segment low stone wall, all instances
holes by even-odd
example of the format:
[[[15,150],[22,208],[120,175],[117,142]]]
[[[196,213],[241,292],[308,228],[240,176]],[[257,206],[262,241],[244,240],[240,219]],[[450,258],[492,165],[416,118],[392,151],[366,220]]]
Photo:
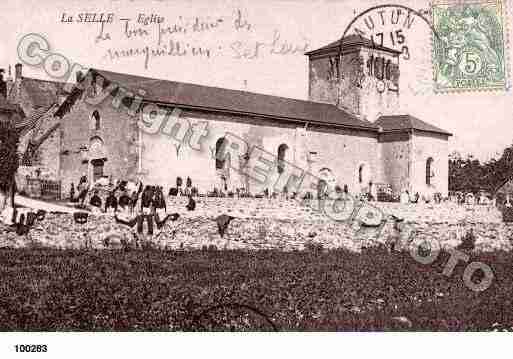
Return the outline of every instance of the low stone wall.
[[[391,236],[398,236],[390,220],[381,229],[360,227],[358,223],[336,222],[315,210],[292,201],[253,199],[197,198],[198,210],[193,212],[184,211],[187,198],[174,198],[168,202],[168,211],[182,213],[178,221],[170,222],[151,236],[145,235],[144,239],[151,241],[154,246],[165,249],[198,249],[213,245],[219,249],[263,249],[276,248],[284,250],[302,250],[310,243],[320,244],[325,248],[343,248],[358,252],[363,248],[383,243]],[[510,250],[513,237],[513,225],[502,223],[500,213],[496,209],[481,207],[468,208],[454,205],[403,205],[395,203],[376,203],[386,213],[405,218],[401,236],[418,240],[437,241],[444,248],[456,247],[466,233],[472,229],[476,238],[476,251]],[[10,229],[0,226],[0,246],[9,247],[48,246],[59,248],[105,248],[104,241],[106,237],[114,235],[132,241],[135,230],[115,222],[112,217],[91,215],[86,224],[76,224],[70,214],[50,214],[41,222],[37,222],[26,236],[18,236]],[[215,217],[223,213],[237,217],[230,222],[223,239],[219,235]]]
[[[329,222],[333,220],[320,211],[318,201],[314,200],[305,202],[291,200],[246,198],[242,199],[201,197],[196,199],[197,207],[194,214],[198,216],[216,216],[223,213],[242,218],[266,218],[311,221],[316,220]],[[385,215],[394,215],[403,219],[408,222],[457,223],[464,221],[475,223],[502,223],[502,215],[495,207],[487,206],[463,206],[448,202],[439,204],[407,204],[384,202],[369,202],[368,204],[380,208]],[[187,214],[185,207],[188,198],[182,197],[169,197],[167,204],[169,211]],[[326,208],[332,205],[333,201],[325,203]]]

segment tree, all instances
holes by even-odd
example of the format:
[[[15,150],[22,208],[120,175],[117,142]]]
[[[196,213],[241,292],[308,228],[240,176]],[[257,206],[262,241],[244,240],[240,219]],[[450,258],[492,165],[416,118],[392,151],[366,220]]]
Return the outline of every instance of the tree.
[[[4,198],[9,199],[11,207],[14,207],[14,197],[16,185],[15,184],[15,176],[19,163],[18,150],[19,138],[19,134],[12,121],[8,120],[1,120],[0,125],[0,191]],[[0,210],[3,210],[6,204],[4,199],[0,205]]]
[[[498,159],[492,158],[486,162],[482,163],[472,155],[470,154],[465,158],[458,152],[451,153],[449,157],[449,190],[454,191],[471,192],[476,193],[480,190],[484,190],[493,194],[500,185],[512,177],[513,173],[513,144],[504,149],[504,150]]]

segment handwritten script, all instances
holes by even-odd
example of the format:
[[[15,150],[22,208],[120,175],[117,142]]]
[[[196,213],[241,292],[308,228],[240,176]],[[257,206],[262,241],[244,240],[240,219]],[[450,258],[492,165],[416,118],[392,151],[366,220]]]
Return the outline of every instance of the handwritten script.
[[[98,23],[98,31],[94,39],[96,45],[104,51],[104,59],[114,61],[124,58],[141,58],[144,68],[148,70],[153,59],[165,57],[193,57],[207,60],[216,57],[223,56],[243,60],[253,60],[269,56],[283,56],[302,55],[309,50],[309,40],[302,36],[298,39],[292,40],[286,38],[280,29],[265,29],[260,34],[257,28],[244,14],[239,8],[228,15],[215,17],[209,16],[201,16],[187,17],[179,15],[170,20],[159,14],[148,14],[140,13],[136,18],[117,18],[111,23],[102,22]],[[269,34],[257,40],[263,33]]]

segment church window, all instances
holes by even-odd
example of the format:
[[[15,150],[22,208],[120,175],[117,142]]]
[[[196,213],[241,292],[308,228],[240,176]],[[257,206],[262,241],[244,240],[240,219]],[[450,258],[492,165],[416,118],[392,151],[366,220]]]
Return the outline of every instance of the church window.
[[[431,185],[431,180],[434,175],[433,171],[432,164],[434,160],[432,157],[429,157],[426,162],[426,185]]]
[[[391,71],[392,73],[392,65],[391,60],[387,60],[386,62],[385,69],[385,76],[386,80],[391,80],[392,76]]]
[[[225,148],[226,144],[227,146],[226,140],[223,136],[216,141],[215,159],[216,169],[224,169],[225,167],[226,158],[221,158],[224,152]]]
[[[280,173],[280,174],[284,171],[285,165],[284,160],[285,162],[285,157],[288,147],[286,144],[282,144],[278,147],[278,151],[277,158],[278,156],[277,169],[278,173]]]
[[[377,79],[382,80],[383,80],[384,76],[383,71],[384,73],[384,58],[382,57],[376,57],[374,60],[374,74]]]
[[[368,73],[369,76],[373,76],[373,70],[374,56],[371,55],[367,61],[366,65]]]
[[[98,111],[96,109],[92,114],[92,119],[91,117],[92,124],[92,128],[95,130],[100,130],[101,124],[101,119]]]

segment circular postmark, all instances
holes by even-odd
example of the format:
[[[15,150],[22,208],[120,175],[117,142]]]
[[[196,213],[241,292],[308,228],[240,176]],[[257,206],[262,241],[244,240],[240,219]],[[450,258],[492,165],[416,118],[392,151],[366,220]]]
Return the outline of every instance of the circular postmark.
[[[429,28],[437,38],[438,34],[426,15],[430,15],[430,10],[421,9],[415,10],[406,6],[398,4],[382,4],[366,9],[355,16],[346,27],[342,35],[342,39],[349,35],[356,35],[370,40],[375,49],[383,48],[382,47],[399,51],[403,60],[410,60],[412,55],[411,50],[414,45],[410,39],[417,23],[422,23]],[[419,49],[423,44],[418,44]],[[342,40],[341,45],[344,45]]]
[[[431,9],[422,9],[416,10],[400,4],[382,4],[365,9],[357,14],[349,23],[343,31],[339,45],[339,52],[341,56],[346,52],[351,50],[351,46],[356,44],[363,45],[367,53],[358,59],[360,68],[358,78],[359,87],[376,92],[381,95],[385,95],[389,92],[399,92],[399,62],[411,63],[416,72],[401,71],[401,87],[406,88],[415,95],[433,91],[433,83],[431,57],[426,52],[426,48],[431,42],[432,38],[438,39],[438,34],[430,20]]]

